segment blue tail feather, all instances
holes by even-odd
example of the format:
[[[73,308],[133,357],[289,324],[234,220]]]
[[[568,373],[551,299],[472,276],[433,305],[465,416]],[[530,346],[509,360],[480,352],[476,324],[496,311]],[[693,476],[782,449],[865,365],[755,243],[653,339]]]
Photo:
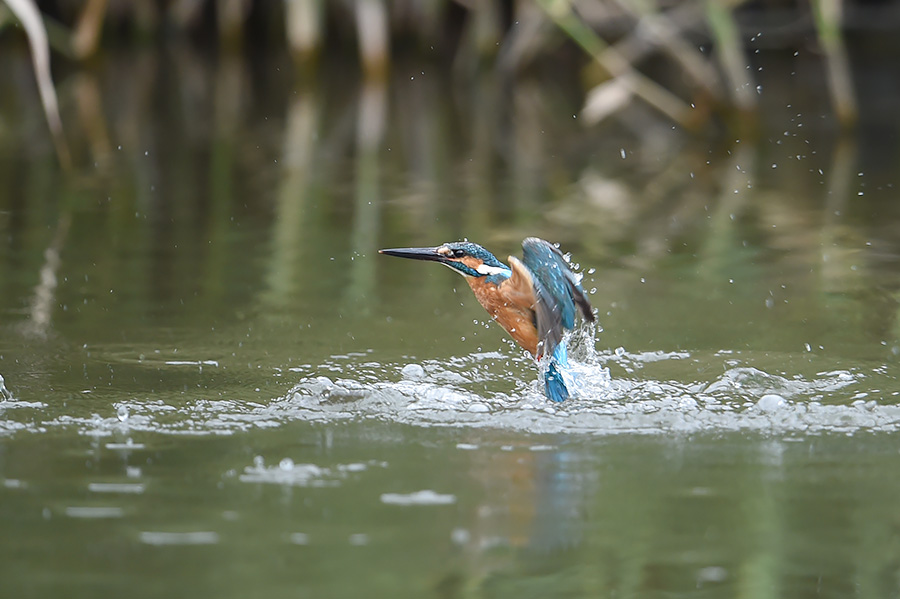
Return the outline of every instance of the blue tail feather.
[[[548,398],[555,402],[561,402],[566,400],[569,396],[569,392],[561,375],[556,366],[555,362],[551,362],[544,376],[545,382],[545,392]]]
[[[568,367],[566,346],[563,342],[555,348],[547,369],[544,375],[545,385],[545,392],[548,398],[555,402],[561,402],[566,400],[569,396],[569,391],[563,378],[562,371]]]

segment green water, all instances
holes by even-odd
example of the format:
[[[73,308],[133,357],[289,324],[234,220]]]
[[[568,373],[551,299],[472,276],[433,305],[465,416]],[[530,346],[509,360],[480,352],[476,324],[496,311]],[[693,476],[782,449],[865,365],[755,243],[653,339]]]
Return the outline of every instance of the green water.
[[[575,82],[527,80],[508,87],[492,77],[461,82],[434,65],[398,65],[389,86],[362,88],[348,69],[327,68],[314,83],[296,84],[286,59],[211,61],[183,50],[119,55],[57,78],[75,172],[60,173],[30,84],[4,81],[0,153],[0,368],[11,398],[0,401],[0,575],[5,596],[589,597],[893,597],[899,595],[897,469],[900,243],[896,194],[896,122],[881,100],[866,105],[858,131],[839,136],[819,98],[798,92],[785,67],[764,81],[764,109],[754,139],[685,134],[649,117],[639,106],[620,122],[585,129],[576,117],[582,100]],[[578,397],[551,407],[540,392],[535,367],[487,319],[461,278],[434,265],[385,258],[376,249],[470,238],[506,258],[530,234],[559,242],[580,266],[602,329],[579,331],[574,350]],[[1,68],[28,81],[27,57],[6,54]]]

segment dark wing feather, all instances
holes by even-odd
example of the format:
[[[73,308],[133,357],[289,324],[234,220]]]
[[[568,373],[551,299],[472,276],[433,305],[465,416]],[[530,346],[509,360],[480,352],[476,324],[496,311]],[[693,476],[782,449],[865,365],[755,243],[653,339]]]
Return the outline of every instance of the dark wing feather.
[[[537,302],[535,308],[537,316],[539,339],[544,342],[544,352],[552,352],[559,343],[565,330],[572,329],[575,323],[576,307],[587,321],[592,322],[594,318],[591,306],[575,274],[558,249],[548,242],[538,238],[530,237],[523,241],[523,262],[532,275]]]

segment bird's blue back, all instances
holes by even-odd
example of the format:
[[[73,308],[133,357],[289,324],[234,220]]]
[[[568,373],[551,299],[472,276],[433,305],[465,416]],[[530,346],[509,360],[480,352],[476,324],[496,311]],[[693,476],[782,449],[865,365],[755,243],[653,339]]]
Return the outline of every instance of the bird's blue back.
[[[523,243],[523,261],[543,288],[543,292],[549,302],[558,308],[561,325],[567,330],[574,327],[575,315],[575,305],[572,295],[572,286],[577,287],[580,291],[580,286],[575,278],[573,273],[558,249],[546,242],[536,238],[528,238]]]

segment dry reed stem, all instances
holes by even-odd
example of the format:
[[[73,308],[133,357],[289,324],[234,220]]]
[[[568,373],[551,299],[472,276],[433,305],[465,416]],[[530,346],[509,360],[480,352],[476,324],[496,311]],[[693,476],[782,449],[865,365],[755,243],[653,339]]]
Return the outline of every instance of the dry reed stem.
[[[8,6],[20,21],[25,31],[31,50],[34,69],[42,104],[60,164],[64,170],[69,170],[71,166],[71,158],[64,138],[62,123],[59,113],[58,102],[50,71],[50,55],[47,34],[39,10],[33,0],[4,0]]]
[[[611,47],[580,20],[573,10],[569,0],[538,0],[539,4],[553,21],[574,41],[591,56],[613,77],[621,81],[618,85],[623,86],[631,93],[639,97],[680,125],[687,125],[691,114],[688,105],[674,94],[634,69],[631,65],[615,48]]]
[[[848,60],[840,29],[843,11],[842,0],[811,0],[819,42],[825,54],[829,88],[836,115],[842,126],[847,127],[855,123],[858,117],[858,112]]]

